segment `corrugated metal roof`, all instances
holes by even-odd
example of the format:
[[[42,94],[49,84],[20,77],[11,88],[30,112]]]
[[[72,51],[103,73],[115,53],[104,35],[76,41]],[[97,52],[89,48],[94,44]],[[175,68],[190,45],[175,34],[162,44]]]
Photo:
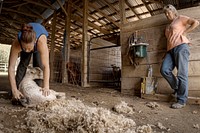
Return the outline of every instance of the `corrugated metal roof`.
[[[56,10],[50,0],[25,0],[21,1],[11,0],[4,0],[0,15],[0,43],[4,43],[5,38],[9,38],[14,39],[16,35],[20,29],[22,23],[26,23],[40,19],[42,20],[49,33],[51,33],[52,27],[52,23],[49,23],[53,17],[52,13],[55,10],[57,14],[57,20],[56,25],[57,29],[56,36],[56,44],[62,46],[63,40],[62,42],[65,26],[65,17],[66,19],[65,12],[60,8]],[[120,31],[120,25],[121,21],[119,0],[89,0],[88,7],[88,34],[94,37],[108,34]],[[199,0],[123,0],[125,3],[125,16],[128,22],[138,21],[139,20],[144,19],[151,16],[163,13],[162,8],[164,4],[172,4],[178,9],[185,8],[193,6],[199,6]],[[83,16],[83,0],[58,0],[63,1],[67,4],[71,5],[71,17],[72,15],[71,24],[71,34],[72,40],[72,45],[77,46],[77,44],[82,44],[82,40]],[[52,10],[52,12],[47,19],[40,15],[45,11]],[[51,42],[50,38],[48,41]]]

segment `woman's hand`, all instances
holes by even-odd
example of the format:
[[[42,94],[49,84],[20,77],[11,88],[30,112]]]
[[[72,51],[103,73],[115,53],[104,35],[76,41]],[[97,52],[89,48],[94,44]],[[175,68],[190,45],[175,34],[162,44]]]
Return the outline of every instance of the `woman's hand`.
[[[17,89],[13,91],[12,90],[13,96],[13,98],[17,100],[18,100],[24,97],[22,93],[18,90]]]
[[[45,97],[49,95],[50,95],[50,91],[49,88],[43,88],[39,91],[42,91],[42,95],[46,96]]]

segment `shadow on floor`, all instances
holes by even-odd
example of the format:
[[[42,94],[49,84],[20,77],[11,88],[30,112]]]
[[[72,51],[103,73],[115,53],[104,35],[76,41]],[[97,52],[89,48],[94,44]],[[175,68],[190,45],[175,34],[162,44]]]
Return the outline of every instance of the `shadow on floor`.
[[[6,74],[0,74],[0,98],[9,99],[11,98],[11,91],[9,82],[8,77],[8,75]]]

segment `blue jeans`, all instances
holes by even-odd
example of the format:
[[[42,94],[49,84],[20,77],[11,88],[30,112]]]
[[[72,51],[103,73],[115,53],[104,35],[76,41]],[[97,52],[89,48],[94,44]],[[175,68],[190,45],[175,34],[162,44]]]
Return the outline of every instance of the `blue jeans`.
[[[185,44],[185,43],[178,46],[167,52],[167,53],[163,61],[160,71],[163,77],[167,80],[171,87],[177,94],[177,102],[181,104],[182,104],[186,103],[188,96],[188,65],[190,52],[189,54],[189,48],[188,44]],[[172,72],[176,66],[177,70],[177,76],[175,76]]]

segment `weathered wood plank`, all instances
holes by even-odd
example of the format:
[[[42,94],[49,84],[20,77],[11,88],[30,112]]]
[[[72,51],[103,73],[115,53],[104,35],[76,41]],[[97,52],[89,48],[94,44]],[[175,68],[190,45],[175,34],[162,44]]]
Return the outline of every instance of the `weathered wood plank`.
[[[148,67],[147,63],[146,65],[138,65],[137,67],[131,66],[124,66],[122,69],[123,72],[122,75],[124,78],[129,77],[129,78],[132,77],[146,77],[147,75]],[[189,67],[188,72],[189,70],[189,75],[190,77],[195,76],[193,77],[200,76],[200,61],[190,61],[189,63]],[[152,64],[153,72],[153,76],[158,77],[162,77],[160,73],[160,71],[161,63],[157,64]],[[176,68],[173,72],[176,74]]]
[[[171,102],[174,102],[175,101],[175,97],[172,96],[167,94],[156,94],[152,95],[142,94],[141,97],[142,98],[155,101]],[[188,97],[187,105],[188,104],[195,104],[200,105],[200,97]]]

